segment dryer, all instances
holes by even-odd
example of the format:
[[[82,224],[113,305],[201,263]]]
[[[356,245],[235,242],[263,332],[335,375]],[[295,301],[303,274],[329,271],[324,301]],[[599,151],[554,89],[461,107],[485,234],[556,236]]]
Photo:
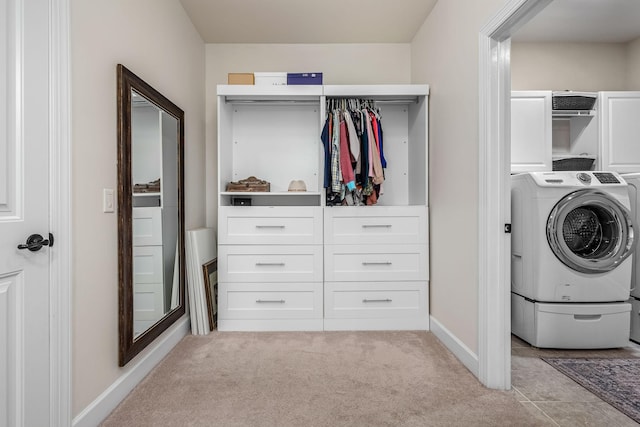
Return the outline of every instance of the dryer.
[[[622,175],[623,179],[627,182],[632,215],[637,223],[640,216],[640,173],[631,173]],[[637,282],[640,282],[640,254],[633,254],[632,282],[631,285],[631,296],[640,299],[640,287]]]
[[[512,176],[511,196],[512,200],[512,332],[537,347],[568,348],[607,348],[624,346],[628,342],[631,305],[627,301],[630,295],[632,262],[631,256],[637,243],[636,221],[631,214],[627,183],[618,174],[611,172],[556,172],[526,173]]]
[[[630,329],[630,339],[640,344],[640,254],[637,249],[633,256],[632,278],[631,285],[631,298],[629,301],[632,305]],[[623,174],[623,178],[627,182],[632,214],[637,223],[640,218],[640,173]]]

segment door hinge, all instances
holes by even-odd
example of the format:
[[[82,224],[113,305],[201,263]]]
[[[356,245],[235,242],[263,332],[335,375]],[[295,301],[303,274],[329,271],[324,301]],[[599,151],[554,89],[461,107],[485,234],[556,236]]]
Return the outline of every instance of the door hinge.
[[[511,224],[504,224],[504,232],[507,233],[511,233]]]

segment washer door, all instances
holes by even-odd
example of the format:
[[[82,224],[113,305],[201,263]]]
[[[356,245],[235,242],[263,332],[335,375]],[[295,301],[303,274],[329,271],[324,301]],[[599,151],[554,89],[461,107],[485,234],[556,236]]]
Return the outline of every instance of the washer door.
[[[635,224],[628,209],[608,194],[598,190],[588,189],[574,192],[566,196],[557,203],[549,216],[547,223],[547,239],[552,250],[558,259],[567,266],[581,273],[596,274],[610,271],[614,269],[634,251],[637,243],[634,228]]]

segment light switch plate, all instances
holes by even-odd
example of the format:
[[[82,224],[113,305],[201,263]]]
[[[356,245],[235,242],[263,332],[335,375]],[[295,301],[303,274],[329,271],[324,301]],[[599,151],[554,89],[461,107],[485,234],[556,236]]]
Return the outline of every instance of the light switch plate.
[[[114,190],[112,189],[103,189],[103,212],[106,213],[113,213],[115,209],[114,206]]]

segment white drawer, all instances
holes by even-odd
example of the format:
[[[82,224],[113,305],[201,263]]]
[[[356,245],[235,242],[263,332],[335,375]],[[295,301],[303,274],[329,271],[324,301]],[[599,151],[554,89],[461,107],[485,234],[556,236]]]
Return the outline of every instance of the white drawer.
[[[134,286],[133,300],[134,312],[134,323],[140,321],[151,321],[152,324],[158,321],[165,314],[164,305],[164,292],[162,283],[135,283]]]
[[[219,229],[219,244],[322,244],[323,237],[322,228],[322,207],[259,207],[232,206],[220,208]]]
[[[143,283],[163,283],[163,257],[162,246],[133,246],[133,280],[134,284]]]
[[[322,246],[318,245],[297,246],[277,245],[272,246],[256,245],[237,246],[233,245],[220,245],[218,257],[218,273],[220,282],[317,282],[323,280],[322,263]]]
[[[381,207],[339,207],[325,208],[325,244],[427,244],[428,226],[427,208],[423,206]]]
[[[428,280],[428,250],[426,245],[331,245],[325,247],[325,281],[395,281],[418,280]]]
[[[219,319],[297,319],[322,318],[322,283],[290,284],[263,284],[233,284],[220,282],[218,294]]]
[[[162,245],[162,208],[158,207],[137,207],[132,209],[132,234],[133,246],[139,246]]]
[[[547,348],[580,349],[610,348],[623,347],[628,344],[630,333],[630,318],[631,304],[623,303],[575,304],[534,303],[535,334],[533,341],[526,340],[536,347]]]
[[[351,282],[325,282],[325,318],[385,318],[418,317],[427,315],[428,299],[427,282],[370,282],[362,284],[355,284]]]

